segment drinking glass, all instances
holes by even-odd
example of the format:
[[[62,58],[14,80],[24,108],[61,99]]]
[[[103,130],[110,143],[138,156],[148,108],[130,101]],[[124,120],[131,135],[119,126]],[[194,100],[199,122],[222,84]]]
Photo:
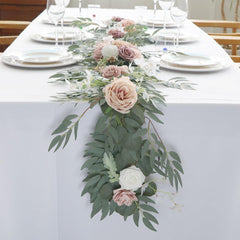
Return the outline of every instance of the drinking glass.
[[[58,47],[58,30],[57,26],[59,21],[63,18],[65,11],[64,0],[47,0],[47,11],[50,21],[54,23],[55,27],[55,38],[56,44],[55,42],[55,47]]]
[[[175,1],[176,0],[159,0],[158,3],[159,1],[159,5],[164,12],[163,21],[163,29],[161,31],[164,35],[166,32],[166,17],[167,11],[169,11],[173,5]],[[166,40],[164,40],[164,46],[163,50],[167,50],[166,45]]]
[[[62,42],[63,47],[64,45],[65,37],[65,33],[63,23],[64,15],[61,19],[61,26],[63,37]],[[63,1],[64,6],[65,8],[69,5],[70,1],[70,0],[55,0],[58,5],[58,2],[61,6],[61,1]],[[65,13],[64,14],[65,16]]]
[[[175,2],[173,6],[171,7],[170,14],[172,19],[176,25],[178,30],[177,31],[176,40],[176,44],[175,48],[178,49],[179,45],[180,25],[181,26],[183,24],[187,17],[188,13],[188,0],[175,0]]]
[[[163,29],[166,29],[166,14],[168,10],[170,10],[173,5],[175,1],[176,0],[159,0],[159,5],[164,12],[163,23],[164,21]]]
[[[154,18],[156,18],[157,5],[157,1],[159,0],[153,0],[154,2]]]
[[[81,17],[82,14],[82,0],[79,0],[79,11]]]

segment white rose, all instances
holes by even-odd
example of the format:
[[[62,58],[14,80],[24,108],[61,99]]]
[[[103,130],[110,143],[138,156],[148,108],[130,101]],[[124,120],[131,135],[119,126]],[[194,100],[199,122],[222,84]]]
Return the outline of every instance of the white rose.
[[[132,166],[128,168],[121,171],[120,173],[119,182],[121,186],[122,189],[130,190],[135,191],[142,186],[143,183],[145,179],[145,177],[141,170],[135,166]]]
[[[102,49],[102,51],[101,51],[104,58],[108,59],[112,57],[114,57],[114,58],[118,56],[118,47],[114,45],[105,45]]]

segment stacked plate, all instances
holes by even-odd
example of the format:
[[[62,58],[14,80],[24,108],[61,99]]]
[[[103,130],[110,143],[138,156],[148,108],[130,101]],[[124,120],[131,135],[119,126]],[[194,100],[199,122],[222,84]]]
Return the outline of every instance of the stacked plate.
[[[171,52],[173,53],[169,53],[165,54],[161,57],[160,66],[161,67],[168,69],[180,71],[195,72],[208,72],[221,70],[226,68],[230,66],[230,62],[222,58],[215,57],[211,56],[205,56],[197,54],[188,54],[180,52]]]
[[[72,25],[72,22],[76,20],[78,20],[74,17],[64,17],[63,20],[63,25],[66,26]],[[48,24],[55,24],[52,22],[47,18],[45,19],[43,19],[42,22]]]
[[[27,68],[45,68],[60,67],[70,65],[76,63],[76,61],[72,56],[70,53],[56,49],[36,49],[32,50],[26,51],[10,54],[6,53],[2,55],[2,61],[6,64],[13,66]]]
[[[144,19],[142,23],[144,25],[149,26],[147,27],[162,28],[164,25],[164,21],[163,19],[151,18],[147,18],[149,19]],[[166,21],[166,28],[171,28],[176,27],[176,24],[169,18],[167,18]]]
[[[80,33],[77,33],[73,31],[66,31],[64,34],[62,31],[58,33],[58,39],[59,43],[69,43],[77,41],[90,39],[94,37],[94,35],[90,33],[84,32]],[[31,39],[32,39],[39,42],[51,43],[55,43],[55,32],[48,32],[46,33],[35,33],[31,35]]]
[[[172,43],[177,40],[176,39],[177,31],[175,30],[165,29],[167,30],[161,30],[154,36],[152,38],[153,41],[161,42],[165,42]],[[193,42],[197,40],[197,37],[194,35],[188,32],[185,32],[181,31],[179,37],[179,43],[186,43]]]

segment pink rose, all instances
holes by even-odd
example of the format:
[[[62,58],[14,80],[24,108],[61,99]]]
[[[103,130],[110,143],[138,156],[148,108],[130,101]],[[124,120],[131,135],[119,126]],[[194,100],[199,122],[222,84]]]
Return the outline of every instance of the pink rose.
[[[135,196],[135,192],[129,190],[121,189],[122,188],[114,190],[113,201],[117,203],[118,206],[126,205],[127,206],[131,206],[134,201],[138,201],[137,197]]]
[[[123,74],[127,74],[128,72],[128,67],[126,66],[121,66],[121,67],[114,65],[110,65],[106,67],[102,70],[102,76],[106,78],[116,77],[117,78],[121,76]]]
[[[121,69],[122,68],[114,65],[110,65],[106,67],[105,67],[102,72],[102,76],[106,78],[116,77],[120,77],[122,73]]]
[[[135,49],[133,49],[127,46],[123,46],[119,48],[119,56],[125,60],[130,61],[134,60],[136,57]]]
[[[101,42],[99,43],[95,46],[94,55],[93,53],[93,58],[98,61],[103,57],[102,52],[103,47],[107,44],[103,42]]]
[[[123,19],[121,22],[122,27],[127,28],[130,26],[135,25],[135,22],[133,20],[127,19]]]
[[[128,66],[124,65],[125,66],[120,67],[121,71],[121,74],[127,74],[129,70]]]
[[[112,44],[117,46],[119,48],[123,46],[125,46],[137,49],[138,48],[134,45],[128,42],[121,40],[114,40]]]
[[[129,113],[129,110],[134,106],[137,101],[137,97],[136,86],[133,82],[130,81],[129,77],[123,77],[119,78],[114,78],[114,80],[103,88],[103,93],[104,93],[107,104],[115,110],[123,114]]]
[[[125,33],[120,30],[115,28],[111,28],[108,32],[108,36],[109,35],[113,36],[113,38],[121,38],[125,36]]]
[[[119,22],[123,20],[124,18],[117,16],[113,16],[112,19],[112,21]]]
[[[139,49],[134,49],[136,56],[135,58],[138,59],[139,58],[143,58],[143,57]]]

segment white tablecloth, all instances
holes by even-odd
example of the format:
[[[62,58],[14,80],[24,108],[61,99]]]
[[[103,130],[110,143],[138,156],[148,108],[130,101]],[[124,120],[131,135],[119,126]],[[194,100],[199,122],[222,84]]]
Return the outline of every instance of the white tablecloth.
[[[79,137],[77,141],[71,140],[66,148],[55,153],[48,153],[47,149],[51,138],[50,134],[66,114],[74,112],[80,113],[86,108],[87,104],[80,104],[77,109],[71,104],[51,103],[50,97],[63,90],[63,87],[49,84],[48,77],[58,71],[57,69],[39,70],[29,70],[9,67],[0,62],[0,217],[0,239],[7,240],[63,240],[96,239],[107,240],[114,239],[118,240],[134,238],[140,239],[193,240],[235,240],[239,238],[240,208],[240,158],[239,153],[240,133],[239,129],[240,115],[240,83],[239,70],[234,64],[228,69],[219,72],[198,74],[173,72],[166,70],[162,70],[162,79],[168,79],[175,76],[185,76],[192,82],[197,84],[195,91],[166,89],[167,99],[167,106],[164,110],[165,115],[162,121],[166,123],[158,128],[169,149],[175,149],[180,155],[184,163],[185,174],[183,179],[184,185],[177,197],[177,202],[184,205],[182,211],[171,210],[165,201],[159,201],[159,225],[157,233],[151,232],[142,226],[136,228],[130,219],[125,222],[116,214],[100,222],[98,216],[90,220],[91,207],[87,197],[80,197],[83,185],[81,181],[84,174],[79,170],[83,162],[83,151],[86,143],[89,139],[89,135],[95,124],[95,119],[101,113],[98,108],[91,111],[82,119],[79,130]],[[181,49],[228,58],[227,54],[207,35],[188,21],[184,27],[199,36],[199,41],[194,43],[181,45]],[[29,33],[54,28],[41,22],[45,12],[30,25],[8,49],[9,52],[20,49],[41,48],[49,47],[49,45],[34,42],[29,39]],[[114,15],[135,15],[132,11],[104,10],[104,17],[110,17]],[[72,16],[76,10],[69,10]]]

